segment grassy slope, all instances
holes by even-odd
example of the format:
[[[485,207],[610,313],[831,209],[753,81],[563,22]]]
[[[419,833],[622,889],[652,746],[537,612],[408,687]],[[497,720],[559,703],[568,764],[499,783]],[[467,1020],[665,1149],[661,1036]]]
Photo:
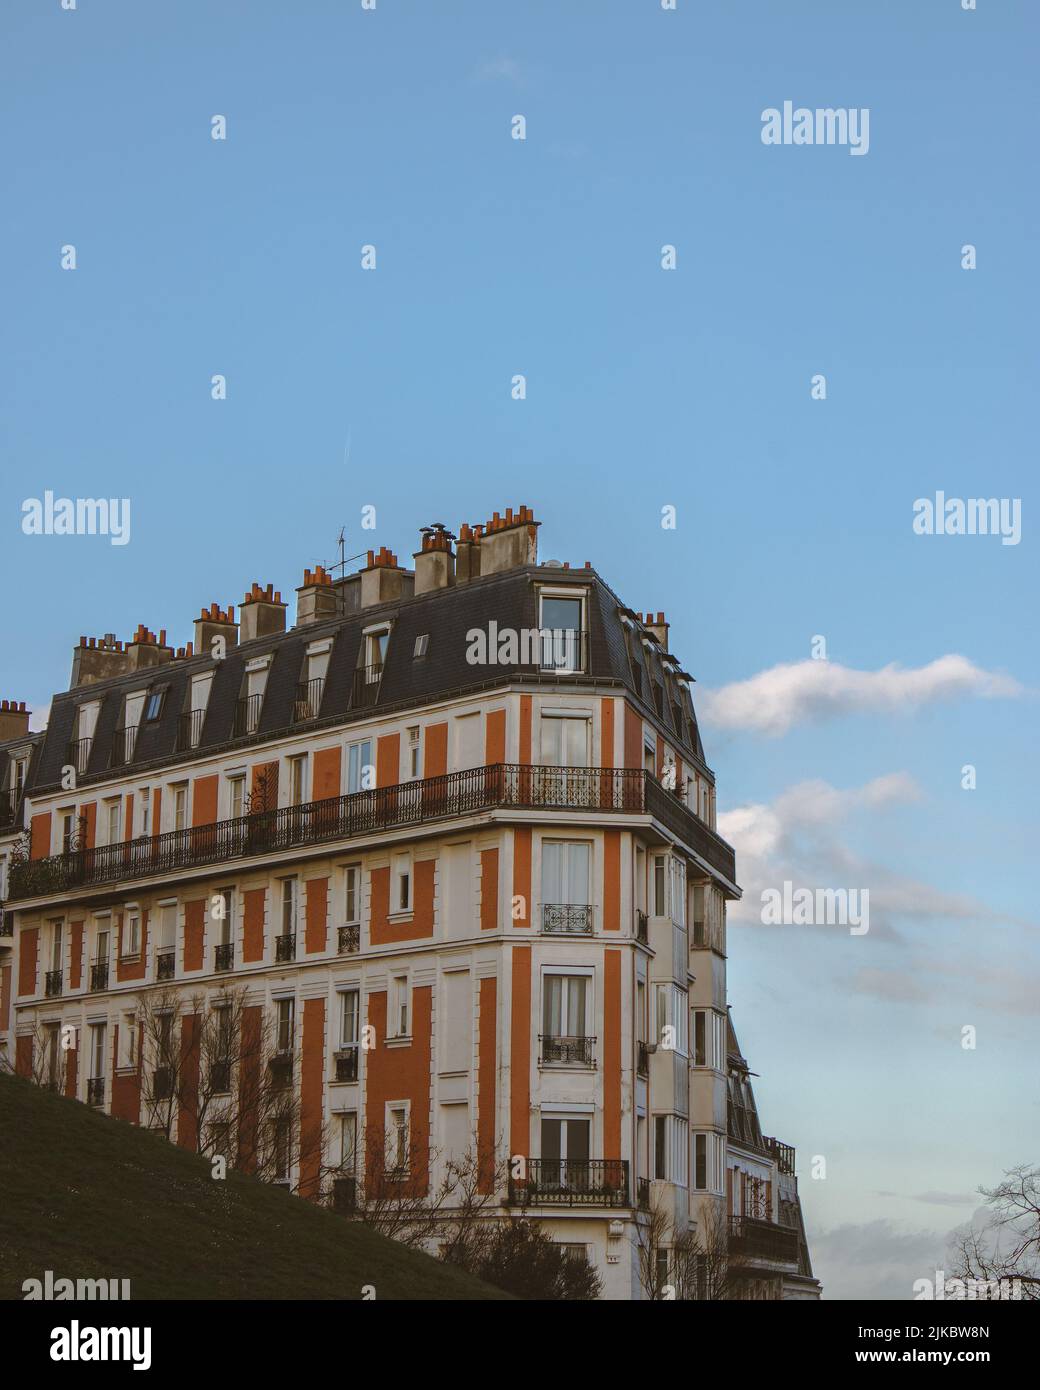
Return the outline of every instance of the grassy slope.
[[[56,1278],[130,1278],[133,1299],[360,1299],[362,1285],[374,1285],[377,1299],[506,1299],[505,1294],[426,1256],[408,1250],[359,1225],[271,1187],[230,1172],[225,1181],[212,1180],[208,1162],[168,1144],[165,1140],[7,1075],[0,1075],[0,1299],[22,1298],[21,1281],[50,1269]]]

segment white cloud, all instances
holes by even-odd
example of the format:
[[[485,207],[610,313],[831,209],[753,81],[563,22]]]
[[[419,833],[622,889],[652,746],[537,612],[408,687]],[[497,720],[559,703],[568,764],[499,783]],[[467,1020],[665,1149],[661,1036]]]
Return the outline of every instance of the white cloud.
[[[902,669],[894,663],[877,671],[860,671],[828,661],[811,660],[774,666],[747,679],[700,693],[697,709],[703,722],[719,728],[748,730],[772,737],[781,736],[800,723],[816,723],[854,713],[907,713],[937,702],[965,696],[985,698],[1010,698],[1023,694],[1023,688],[1014,678],[984,670],[961,655],[949,654],[918,668]]]

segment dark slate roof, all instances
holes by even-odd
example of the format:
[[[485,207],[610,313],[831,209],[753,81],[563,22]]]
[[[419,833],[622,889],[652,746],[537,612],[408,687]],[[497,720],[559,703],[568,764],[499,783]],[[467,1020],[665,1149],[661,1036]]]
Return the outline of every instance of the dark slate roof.
[[[536,583],[570,584],[589,589],[589,672],[573,679],[615,684],[626,689],[649,721],[659,727],[684,761],[704,766],[703,750],[688,689],[665,675],[660,652],[652,642],[648,651],[636,626],[637,639],[628,642],[621,615],[629,612],[595,571],[526,566],[263,637],[231,649],[222,662],[201,654],[55,695],[43,747],[30,772],[30,792],[57,787],[80,704],[101,700],[90,760],[81,782],[98,780],[109,771],[116,728],[122,724],[125,696],[163,686],[167,691],[160,718],[140,723],[132,766],[135,772],[186,756],[174,753],[179,715],[188,707],[191,676],[213,669],[214,677],[199,744],[200,754],[231,744],[236,703],[242,694],[247,661],[272,653],[258,732],[234,743],[248,747],[291,729],[296,683],[302,679],[307,646],[330,636],[333,642],[319,718],[300,728],[315,729],[369,717],[375,712],[418,707],[442,698],[518,680],[565,685],[569,678],[518,667],[469,665],[466,660],[467,632],[496,621],[500,630],[538,628]],[[385,619],[393,623],[376,705],[350,709],[353,675],[360,662],[363,630]],[[413,658],[416,636],[429,634],[428,655]],[[654,687],[660,689],[660,714],[654,700]]]

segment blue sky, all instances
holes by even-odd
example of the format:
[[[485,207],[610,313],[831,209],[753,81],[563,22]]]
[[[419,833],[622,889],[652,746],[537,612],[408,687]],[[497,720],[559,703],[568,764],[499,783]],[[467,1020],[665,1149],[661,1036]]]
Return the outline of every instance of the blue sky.
[[[421,523],[478,521],[509,504],[535,507],[543,556],[595,563],[632,607],[667,610],[673,646],[697,677],[706,743],[746,887],[812,873],[873,892],[870,934],[733,922],[729,983],[740,1040],[755,1069],[765,1129],[798,1146],[804,1203],[830,1296],[904,1297],[942,1254],[946,1232],[972,1214],[974,1187],[1037,1155],[1035,861],[1037,783],[1034,500],[1036,413],[1036,172],[1031,118],[1039,22],[1028,0],[803,3],[539,3],[324,0],[151,6],[84,0],[70,13],[54,2],[5,8],[0,56],[4,172],[0,557],[7,596],[2,693],[41,706],[64,684],[77,635],[165,626],[183,643],[201,603],[238,601],[253,579],[292,590],[305,564],[332,560],[341,523],[351,552],[385,543],[410,556]],[[23,499],[56,495],[130,497],[132,542],[22,535]],[[949,496],[1022,498],[1022,541],[913,535],[912,502],[941,489]],[[782,734],[732,712],[748,679],[755,707],[783,706],[819,633],[833,667],[926,671],[913,691],[884,675],[800,704]],[[763,146],[761,111],[794,104],[870,109],[870,149]],[[812,814],[830,793],[797,791],[817,780],[840,794],[821,825]],[[969,662],[963,680],[928,671],[951,654]],[[829,1159],[825,1181],[806,1176],[812,1154]],[[378,530],[359,531],[363,505],[377,506]],[[228,400],[210,400],[213,374],[227,376]],[[963,764],[977,765],[978,789],[960,790]],[[378,270],[360,270],[364,243],[377,246]],[[975,1052],[959,1047],[963,1024],[979,1028]],[[212,115],[227,117],[227,141],[210,140]],[[827,400],[809,398],[814,373],[827,375]],[[963,244],[977,246],[978,269],[960,269]],[[79,266],[62,272],[58,250],[72,243]],[[677,270],[660,270],[663,244],[677,247]],[[527,375],[527,400],[510,398],[513,374]],[[677,507],[675,531],[660,529],[662,506]],[[516,113],[527,118],[527,140],[509,138]]]

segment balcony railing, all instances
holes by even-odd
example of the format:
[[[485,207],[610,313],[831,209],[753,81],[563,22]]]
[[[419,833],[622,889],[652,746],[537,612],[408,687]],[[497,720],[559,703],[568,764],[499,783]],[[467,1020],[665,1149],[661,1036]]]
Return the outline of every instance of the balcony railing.
[[[90,992],[98,992],[107,990],[109,981],[109,963],[105,961],[92,963],[90,973]]]
[[[542,908],[542,932],[548,934],[573,935],[591,935],[593,931],[593,910],[592,905],[543,903]]]
[[[797,1230],[747,1216],[731,1216],[729,1222],[729,1251],[731,1263],[739,1264],[744,1260],[761,1261],[766,1263],[797,1264],[799,1239]]]
[[[357,1082],[359,1072],[359,1051],[357,1046],[343,1048],[335,1053],[335,1073],[337,1082]]]
[[[572,629],[544,629],[539,630],[539,665],[541,670],[563,673],[578,673],[588,670],[589,632]]]
[[[105,1094],[105,1079],[101,1077],[95,1077],[87,1079],[87,1104],[93,1106],[100,1106],[104,1104]]]
[[[298,723],[318,718],[325,684],[324,678],[320,677],[297,684],[293,710],[293,722]]]
[[[60,996],[62,992],[63,978],[63,971],[59,969],[46,972],[45,977],[45,997],[51,997]]]
[[[624,1160],[562,1160],[528,1159],[526,1179],[509,1179],[509,1200],[511,1204],[628,1207],[628,1162]]]
[[[214,969],[219,972],[231,970],[234,965],[234,943],[220,943],[215,946]]]
[[[648,944],[648,916],[646,912],[637,909],[636,914],[636,940],[643,944]]]
[[[357,954],[360,949],[360,924],[341,925],[338,930],[338,954]]]
[[[238,699],[236,704],[232,737],[237,738],[254,734],[258,728],[263,700],[263,694],[259,693]]]
[[[161,980],[171,980],[175,977],[176,951],[172,949],[159,951],[156,958],[156,979]]]
[[[110,762],[111,768],[119,767],[130,763],[133,759],[139,725],[135,724],[126,726],[117,726],[114,732]]]
[[[564,769],[527,765],[495,764],[291,807],[263,811],[215,823],[14,864],[10,871],[8,901],[60,893],[85,887],[173,873],[182,869],[360,836],[499,808],[590,809],[598,813],[652,814],[731,881],[735,875],[733,850],[644,770],[580,768]]]
[[[82,775],[86,772],[89,761],[93,740],[90,736],[69,741],[66,752],[66,763],[74,768],[77,776]]]
[[[178,719],[175,751],[180,752],[188,751],[198,747],[205,717],[205,709],[197,709],[183,712]]]
[[[764,1137],[762,1143],[777,1163],[779,1172],[785,1174],[794,1176],[795,1172],[795,1161],[796,1153],[794,1147],[783,1143],[772,1137]]]
[[[354,671],[352,681],[351,708],[354,709],[374,705],[377,701],[383,670],[383,664],[375,664],[359,668]]]
[[[294,961],[296,954],[296,933],[288,933],[275,936],[275,962],[285,962]]]
[[[541,1048],[540,1064],[561,1064],[573,1066],[591,1068],[595,1066],[594,1052],[596,1039],[592,1037],[552,1035],[538,1035]]]

